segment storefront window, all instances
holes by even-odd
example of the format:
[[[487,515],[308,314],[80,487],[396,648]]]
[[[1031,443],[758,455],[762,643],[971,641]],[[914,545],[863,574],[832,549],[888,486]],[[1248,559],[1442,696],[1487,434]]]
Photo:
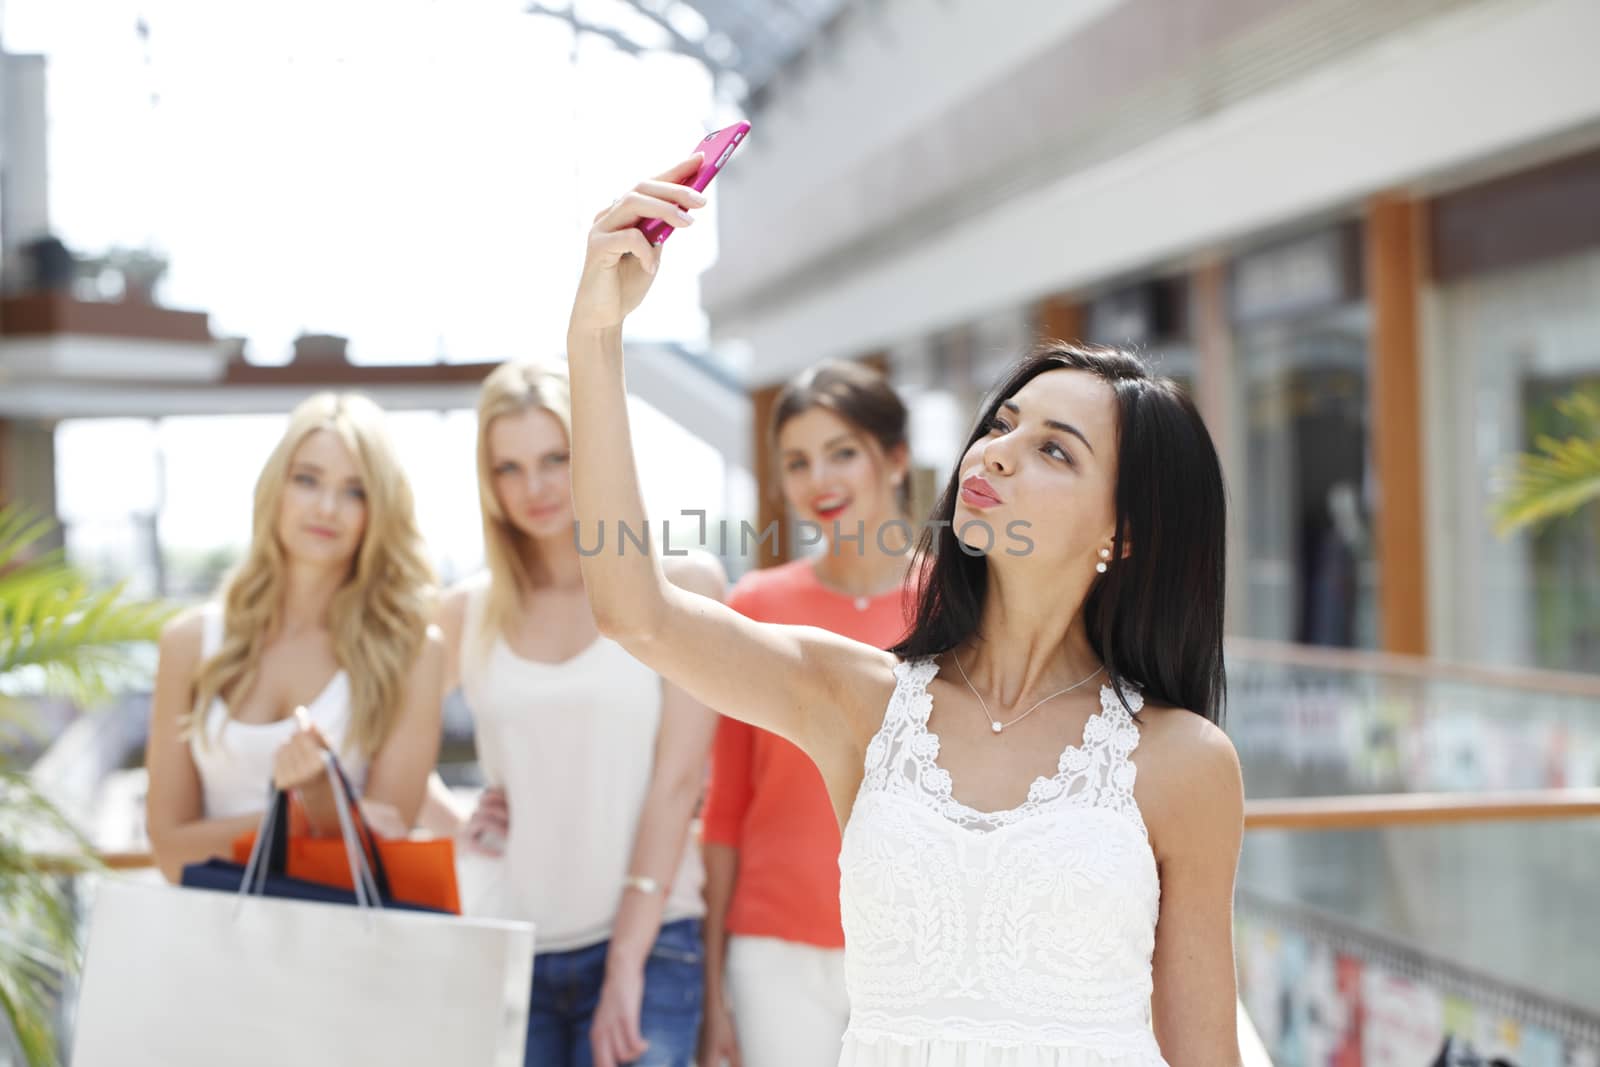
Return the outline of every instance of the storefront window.
[[[1309,644],[1368,648],[1377,646],[1377,571],[1373,549],[1368,364],[1369,315],[1353,273],[1355,232],[1335,229],[1243,258],[1234,267],[1231,298],[1234,312],[1244,471],[1234,473],[1230,490],[1241,499],[1244,528],[1242,629],[1251,636]]]
[[[1503,539],[1494,532],[1493,514],[1510,456],[1529,449],[1540,435],[1565,436],[1574,431],[1557,410],[1557,400],[1578,390],[1600,386],[1600,253],[1594,250],[1530,266],[1493,272],[1441,286],[1439,367],[1445,446],[1439,450],[1454,535],[1444,564],[1451,576],[1439,616],[1443,650],[1450,658],[1592,672],[1600,662],[1600,508],[1595,505]]]
[[[1086,335],[1091,342],[1130,348],[1145,356],[1153,372],[1173,379],[1193,397],[1195,389],[1196,351],[1188,335],[1187,279],[1165,278],[1145,281],[1110,291],[1092,300],[1088,308]]]

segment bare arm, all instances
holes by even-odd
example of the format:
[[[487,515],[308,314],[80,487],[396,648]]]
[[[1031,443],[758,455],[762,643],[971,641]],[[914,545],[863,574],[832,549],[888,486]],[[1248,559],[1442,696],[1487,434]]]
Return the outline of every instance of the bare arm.
[[[845,775],[874,729],[892,684],[892,655],[817,628],[754,622],[713,599],[670,585],[656,556],[618,538],[622,525],[637,535],[646,529],[630,437],[623,370],[622,320],[643,297],[660,255],[633,226],[642,217],[667,218],[682,226],[677,210],[663,195],[697,207],[705,200],[692,190],[658,181],[646,182],[599,217],[590,235],[588,252],[569,327],[568,361],[572,387],[573,492],[584,551],[582,569],[596,622],[602,632],[700,702],[785,736],[808,752],[830,779]],[[680,181],[694,162],[688,161],[662,177]],[[840,710],[855,729],[838,730]],[[598,537],[606,538],[601,551],[592,551]]]
[[[727,938],[726,921],[737,881],[743,825],[753,794],[751,770],[756,728],[725,717],[718,725],[712,756],[712,776],[704,812],[702,840],[706,873],[705,898],[707,911],[704,924],[706,1011],[709,1025],[714,1014],[726,1006],[724,983]]]
[[[610,962],[640,966],[653,944],[661,922],[666,887],[670,886],[681,861],[695,809],[703,793],[709,752],[715,734],[717,715],[679,688],[664,681],[662,710],[651,781],[638,827],[629,872],[651,877],[663,888],[660,894],[627,893],[623,896],[611,942]],[[713,562],[692,572],[674,576],[701,595],[720,598],[725,583],[720,566]]]
[[[429,779],[438,758],[441,730],[441,681],[444,663],[444,646],[438,628],[430,627],[408,676],[402,695],[400,713],[381,746],[371,761],[363,794],[365,800],[387,805],[396,810],[404,827],[414,826],[427,794]]]
[[[440,672],[439,697],[441,719],[444,705],[451,692],[459,683],[460,644],[463,634],[467,589],[458,587],[451,590],[441,599],[437,619],[442,649],[442,664]],[[431,833],[442,836],[454,836],[461,831],[471,813],[462,809],[450,789],[435,770],[429,777],[423,804],[417,818],[417,825]]]
[[[465,586],[457,586],[448,591],[440,600],[437,622],[443,653],[443,667],[441,672],[439,693],[441,702],[460,682],[461,645],[465,629],[465,616],[469,593]]]
[[[1180,731],[1184,757],[1181,765],[1162,763],[1172,793],[1187,799],[1161,805],[1161,900],[1154,955],[1153,1024],[1160,1045],[1171,1067],[1235,1067],[1241,1062],[1237,1028],[1237,997],[1232,924],[1232,899],[1243,830],[1243,788],[1237,755],[1227,737],[1211,724],[1182,711],[1186,721]]]
[[[703,928],[705,952],[705,1010],[708,1015],[727,1010],[725,979],[727,944],[728,939],[726,921],[737,879],[740,856],[739,849],[730,845],[707,842],[703,847],[706,878],[705,887],[706,915]]]
[[[183,738],[182,723],[193,701],[193,678],[200,664],[203,615],[196,610],[186,612],[166,625],[160,639],[157,671],[153,692],[146,759],[147,771],[146,824],[156,864],[169,882],[178,882],[183,866],[213,858],[231,858],[232,840],[258,827],[262,813],[215,819],[204,818],[202,784],[187,741]]]
[[[461,810],[450,788],[435,771],[429,775],[424,801],[417,817],[417,827],[435,836],[453,837],[460,832],[470,814]]]
[[[608,1046],[618,1063],[632,1060],[643,1051],[637,1047],[644,967],[662,923],[667,893],[677,874],[688,841],[691,821],[705,786],[708,757],[719,717],[679,688],[663,681],[663,697],[651,780],[637,829],[628,873],[652,879],[660,889],[655,892],[624,891],[622,895],[608,948],[605,984],[592,1027],[597,1064],[608,1060],[601,1047]],[[726,582],[719,563],[703,555],[692,562],[674,560],[672,579],[700,595],[721,601]]]
[[[742,1061],[725,982],[728,937],[727,920],[738,878],[743,827],[753,793],[751,769],[757,728],[724,716],[718,724],[712,755],[712,772],[703,815],[702,846],[706,875],[705,891],[706,913],[703,928],[705,951],[704,983],[705,999],[699,1063],[739,1066]],[[728,602],[737,607],[737,591]]]

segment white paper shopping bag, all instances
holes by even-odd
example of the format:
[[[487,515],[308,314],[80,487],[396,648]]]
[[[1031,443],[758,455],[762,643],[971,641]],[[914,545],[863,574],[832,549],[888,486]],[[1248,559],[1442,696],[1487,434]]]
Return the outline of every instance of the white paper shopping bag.
[[[108,880],[95,895],[73,1039],[72,1067],[352,1067],[369,1064],[387,1067],[518,1067],[522,1062],[533,959],[533,926],[523,923],[306,902]]]

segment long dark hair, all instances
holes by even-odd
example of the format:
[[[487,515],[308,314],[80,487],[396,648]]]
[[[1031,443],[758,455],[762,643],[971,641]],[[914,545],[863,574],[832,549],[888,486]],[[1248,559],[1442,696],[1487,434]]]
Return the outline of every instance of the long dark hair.
[[[1191,400],[1172,380],[1153,376],[1140,356],[1116,348],[1049,342],[1016,364],[987,396],[961,455],[983,436],[998,407],[1039,374],[1058,369],[1077,369],[1094,375],[1109,385],[1119,406],[1113,566],[1093,583],[1083,609],[1090,645],[1105,664],[1115,691],[1126,704],[1123,682],[1132,682],[1155,701],[1191,710],[1214,722],[1221,722],[1226,687],[1223,660],[1226,502],[1220,463],[1208,431]],[[961,474],[957,464],[919,540],[911,572],[919,577],[913,628],[891,651],[903,659],[940,654],[963,643],[976,632],[987,587],[988,560],[962,544],[952,528]]]

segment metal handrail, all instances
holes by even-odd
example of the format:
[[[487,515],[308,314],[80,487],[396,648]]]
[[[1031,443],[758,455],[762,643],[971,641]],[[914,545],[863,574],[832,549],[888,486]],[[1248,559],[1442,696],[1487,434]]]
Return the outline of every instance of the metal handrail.
[[[1344,830],[1476,822],[1495,822],[1600,816],[1600,788],[1469,793],[1409,793],[1253,800],[1246,803],[1245,825],[1248,830],[1272,829],[1301,831]]]

